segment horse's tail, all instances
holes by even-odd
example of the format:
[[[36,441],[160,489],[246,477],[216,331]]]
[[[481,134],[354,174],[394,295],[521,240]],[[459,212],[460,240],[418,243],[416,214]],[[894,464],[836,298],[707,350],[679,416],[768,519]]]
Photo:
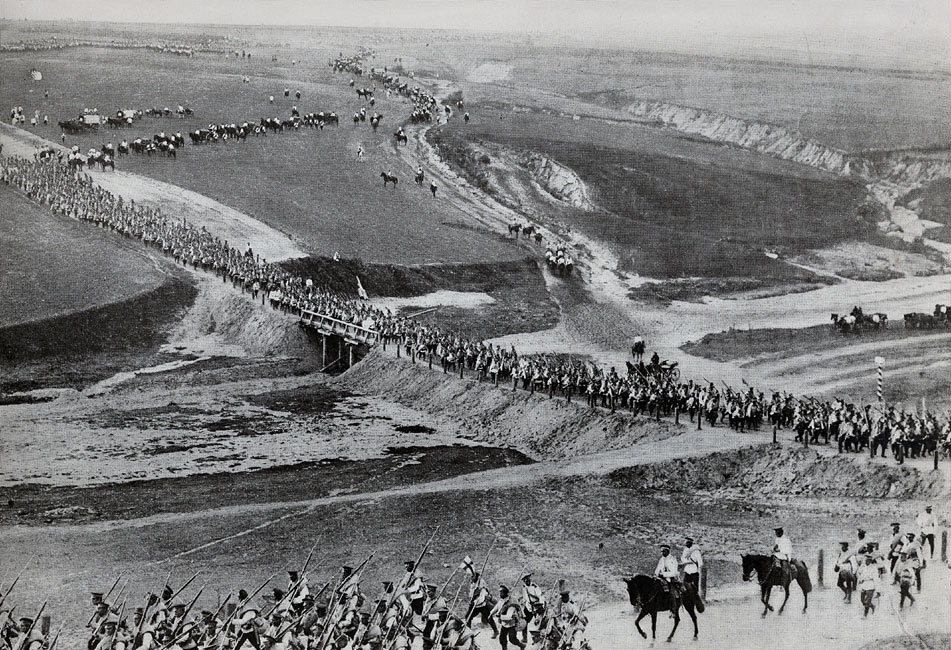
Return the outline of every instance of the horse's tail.
[[[794,560],[797,570],[797,574],[796,579],[805,595],[812,591],[812,584],[808,569],[805,563],[800,560]]]

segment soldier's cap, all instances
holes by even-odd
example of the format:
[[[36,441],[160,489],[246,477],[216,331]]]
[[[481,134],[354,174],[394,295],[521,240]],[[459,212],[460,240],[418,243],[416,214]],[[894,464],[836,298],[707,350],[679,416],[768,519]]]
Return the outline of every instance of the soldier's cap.
[[[390,591],[393,587],[394,583],[390,581],[384,581],[382,584],[384,588],[385,591]]]
[[[243,589],[239,589],[238,594],[239,599],[242,600],[246,599],[248,597],[248,593],[247,591]]]
[[[536,609],[545,609],[546,605],[543,601],[538,601],[533,603],[533,608]]]
[[[928,511],[932,510],[933,506],[929,504],[930,505],[926,505],[925,510]]]
[[[867,533],[866,532],[864,529],[860,528],[858,528],[857,531],[859,535],[863,535]]]
[[[531,578],[533,574],[530,572],[526,572],[525,574],[521,575],[520,579],[523,580],[529,579]]]
[[[370,615],[370,612],[366,611],[360,611],[359,615],[361,619],[369,619]]]
[[[915,538],[915,534],[913,532],[909,532],[906,536],[910,539],[914,539]]]
[[[288,572],[289,576],[293,578],[294,577],[299,575],[299,572],[296,570],[288,570]]]
[[[273,588],[273,594],[275,598],[282,598],[285,594],[284,590],[283,590],[279,588]]]
[[[33,623],[33,619],[29,617],[21,617],[18,619],[20,623],[24,623],[28,625],[30,625]]]
[[[841,541],[840,544],[842,546],[846,548],[849,546],[849,542],[845,541]]]
[[[102,592],[91,592],[92,598],[97,601],[102,599],[104,595]]]
[[[691,542],[695,541],[693,537],[690,536],[686,536],[685,539],[685,541]]]
[[[166,595],[171,596],[174,592],[172,588],[170,586],[166,585],[163,590],[162,595],[164,596]]]
[[[900,527],[900,523],[896,522],[894,522],[890,524],[892,525],[890,526],[895,527]]]
[[[904,550],[899,553],[900,556],[907,556],[908,554],[908,552]]]
[[[507,594],[509,593],[509,590],[507,586],[500,584],[499,587],[500,592],[503,592]]]
[[[139,614],[140,615],[144,614],[144,607],[136,607],[134,611],[135,614]]]
[[[312,602],[314,600],[314,596],[313,595],[308,593],[308,594],[305,595],[302,600],[305,601],[310,601]]]
[[[659,548],[664,549],[670,550],[671,547],[670,544],[664,543],[662,544],[660,544]]]
[[[171,606],[173,609],[176,608],[181,608],[183,609],[187,606],[182,602],[178,601],[172,603]]]
[[[203,610],[199,613],[203,619],[210,619],[212,616],[212,612],[208,610]]]
[[[429,590],[435,590],[437,589],[437,585],[433,583],[428,583],[424,586]]]
[[[403,562],[404,566],[415,566],[415,560],[408,560]]]
[[[774,532],[782,532],[785,530],[781,527],[775,527],[774,530]]]

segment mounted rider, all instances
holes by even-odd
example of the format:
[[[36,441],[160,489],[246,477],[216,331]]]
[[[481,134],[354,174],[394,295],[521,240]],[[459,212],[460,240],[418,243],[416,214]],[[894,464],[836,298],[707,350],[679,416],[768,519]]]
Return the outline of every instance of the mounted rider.
[[[783,582],[791,580],[793,576],[791,572],[791,563],[793,551],[790,539],[785,535],[783,527],[774,528],[775,536],[772,554],[774,560],[770,575],[778,568]]]
[[[672,612],[677,610],[680,606],[681,586],[679,578],[679,565],[677,559],[670,554],[671,548],[669,544],[662,544],[660,547],[662,554],[658,561],[657,565],[654,572],[654,577],[660,579],[664,586],[665,590],[671,594],[672,602]]]

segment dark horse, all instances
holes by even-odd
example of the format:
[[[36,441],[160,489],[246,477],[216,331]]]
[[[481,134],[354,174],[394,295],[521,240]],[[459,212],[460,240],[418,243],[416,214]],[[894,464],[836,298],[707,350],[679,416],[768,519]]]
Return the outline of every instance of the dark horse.
[[[632,606],[640,608],[639,614],[635,622],[635,626],[643,638],[647,638],[646,633],[641,629],[639,622],[650,614],[651,622],[652,639],[656,639],[657,613],[663,611],[671,611],[674,618],[674,624],[667,641],[671,641],[679,625],[680,619],[679,610],[681,606],[685,609],[693,622],[694,630],[694,639],[698,637],[697,617],[695,611],[702,613],[705,608],[694,587],[691,583],[683,584],[682,589],[681,601],[678,606],[674,607],[672,594],[665,590],[663,582],[655,577],[639,574],[631,578],[624,578]]]
[[[394,175],[389,174],[386,172],[381,172],[380,177],[383,178],[384,183],[384,187],[386,187],[388,183],[393,183],[395,188],[398,182],[398,178]]]
[[[773,571],[773,556],[751,554],[741,556],[742,560],[743,580],[748,582],[752,577],[752,573],[756,572],[761,591],[761,601],[764,605],[763,617],[765,617],[768,611],[773,611],[773,607],[769,603],[770,592],[773,586],[780,586],[784,589],[785,597],[783,602],[779,609],[778,614],[782,614],[789,597],[789,586],[792,580],[790,576],[782,574],[781,570],[777,568]],[[804,597],[804,613],[808,606],[808,594],[813,589],[807,566],[802,561],[793,559],[789,563],[791,568],[795,568],[796,574],[794,579],[799,585]]]

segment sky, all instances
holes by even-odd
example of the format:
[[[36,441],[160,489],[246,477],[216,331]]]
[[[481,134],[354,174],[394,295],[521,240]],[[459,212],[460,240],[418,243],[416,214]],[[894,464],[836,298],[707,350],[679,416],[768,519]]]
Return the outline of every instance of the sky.
[[[550,33],[558,37],[598,45],[720,54],[792,51],[899,62],[918,67],[951,67],[951,0],[630,0],[279,0],[0,0],[0,14],[3,18],[98,20],[121,22],[243,24],[283,24],[399,28],[469,29],[486,31]]]

